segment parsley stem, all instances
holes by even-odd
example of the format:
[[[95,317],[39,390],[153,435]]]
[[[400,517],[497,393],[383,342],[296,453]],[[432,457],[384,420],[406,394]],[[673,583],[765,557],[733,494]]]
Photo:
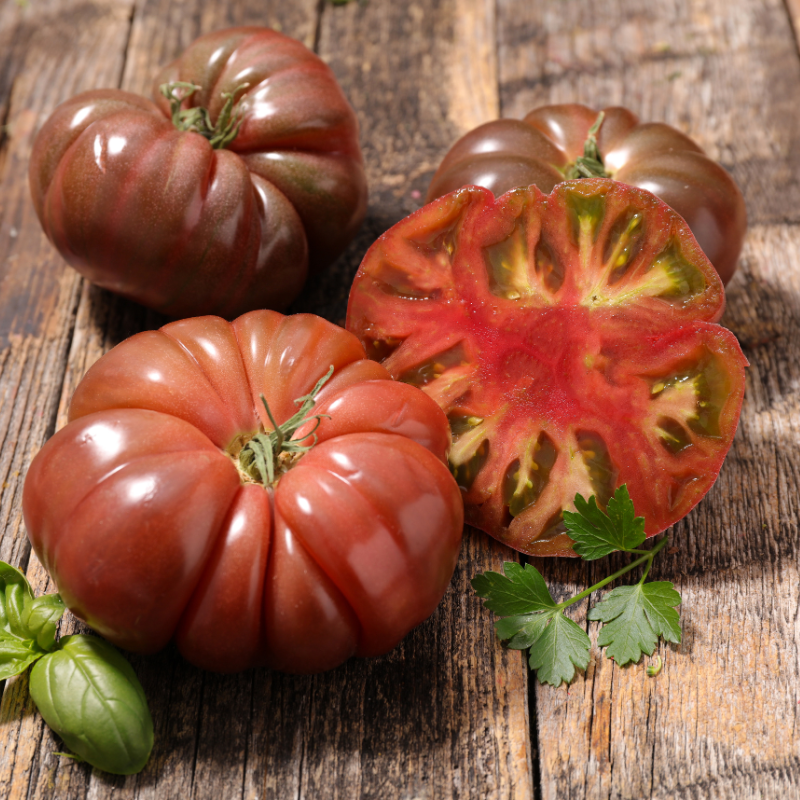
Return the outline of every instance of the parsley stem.
[[[590,595],[625,574],[631,571],[644,562],[648,562],[643,578],[644,579],[648,573],[654,557],[666,545],[668,538],[666,535],[662,540],[658,542],[654,548],[624,567],[578,594],[571,598],[557,605],[558,610],[562,610]]]

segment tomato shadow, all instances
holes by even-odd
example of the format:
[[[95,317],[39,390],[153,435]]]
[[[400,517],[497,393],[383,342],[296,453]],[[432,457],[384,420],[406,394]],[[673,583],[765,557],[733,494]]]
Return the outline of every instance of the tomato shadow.
[[[230,676],[204,672],[183,660],[173,645],[153,657],[129,656],[149,699],[157,739],[151,760],[140,775],[129,779],[139,786],[185,785],[187,770],[210,797],[216,784],[225,797],[224,786],[244,786],[243,796],[330,796],[330,785],[314,785],[317,780],[335,781],[345,796],[380,796],[389,775],[396,775],[411,796],[426,796],[426,782],[443,773],[443,764],[469,760],[470,743],[477,735],[499,747],[491,726],[486,724],[486,686],[494,687],[494,660],[507,657],[494,636],[493,620],[466,585],[475,570],[472,561],[464,556],[445,598],[433,616],[413,631],[390,654],[374,659],[352,659],[333,671],[315,675],[287,675],[259,668]],[[482,540],[473,546],[486,547]]]
[[[83,283],[76,322],[76,333],[81,333],[92,342],[93,348],[105,352],[136,333],[147,330],[155,330],[170,321],[168,317],[145,307],[131,300],[94,285],[84,279]]]
[[[429,659],[419,660],[413,636],[390,655],[375,660],[353,660],[335,670],[319,675],[286,675],[260,668],[229,676],[205,672],[186,663],[173,647],[150,659],[130,657],[148,697],[155,725],[155,745],[151,760],[134,782],[141,787],[186,781],[180,774],[192,770],[195,782],[205,786],[272,785],[298,789],[319,774],[361,772],[360,782],[378,780],[385,771],[388,758],[399,766],[408,754],[419,751],[421,741],[434,750],[442,734],[441,725],[429,717],[442,713],[441,704],[436,702],[437,664]],[[103,776],[103,780],[119,786],[124,779]]]
[[[360,264],[370,246],[391,227],[424,204],[424,197],[432,172],[419,175],[398,189],[371,187],[370,199],[366,217],[357,235],[342,255],[326,270],[310,275],[301,294],[290,306],[286,313],[314,313],[342,326],[345,322],[350,287]]]

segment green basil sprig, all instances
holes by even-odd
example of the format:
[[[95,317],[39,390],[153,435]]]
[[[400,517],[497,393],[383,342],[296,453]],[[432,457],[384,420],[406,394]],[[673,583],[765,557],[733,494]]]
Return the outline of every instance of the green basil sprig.
[[[117,774],[132,774],[140,771],[148,760],[153,744],[153,724],[143,689],[129,663],[108,643],[96,637],[79,634],[55,639],[57,624],[66,609],[58,594],[34,598],[30,585],[22,572],[0,560],[0,681],[21,673],[33,664],[30,679],[30,694],[45,721],[78,757],[101,770]]]

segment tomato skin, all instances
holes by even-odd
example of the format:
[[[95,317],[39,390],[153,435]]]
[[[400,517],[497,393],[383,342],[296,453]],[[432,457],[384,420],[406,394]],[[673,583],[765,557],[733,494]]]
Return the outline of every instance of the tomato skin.
[[[359,227],[366,209],[366,184],[355,116],[328,67],[302,44],[267,28],[233,28],[199,38],[180,58],[163,69],[153,84],[155,103],[131,93],[110,89],[88,91],[60,105],[42,127],[33,146],[29,175],[33,203],[46,234],[67,261],[92,282],[174,317],[212,313],[231,318],[251,308],[284,308],[299,294],[309,269],[322,269],[340,255]],[[176,130],[171,121],[169,103],[157,90],[160,84],[180,80],[202,87],[184,102],[184,107],[206,106],[215,121],[224,101],[222,94],[249,83],[241,98],[241,125],[235,139],[224,149],[216,149],[200,134]]]
[[[561,182],[546,196],[533,185],[495,198],[488,189],[468,185],[434,201],[388,230],[366,253],[351,289],[346,326],[395,378],[421,388],[448,413],[454,439],[447,458],[463,492],[466,521],[521,551],[537,556],[574,555],[561,512],[574,508],[575,495],[595,496],[602,507],[617,487],[625,483],[650,537],[686,515],[713,485],[734,436],[744,393],[746,360],[733,334],[718,324],[726,301],[721,281],[681,217],[652,194],[607,178]]]
[[[354,336],[317,317],[256,310],[230,323],[216,317],[188,318],[130,338],[99,359],[79,384],[70,407],[70,422],[44,445],[32,464],[25,482],[23,509],[30,540],[69,608],[113,643],[136,652],[153,653],[174,637],[183,655],[201,667],[228,673],[261,664],[298,673],[328,669],[353,655],[370,656],[387,652],[434,610],[450,581],[460,546],[464,512],[459,491],[444,462],[450,439],[446,416],[423,392],[390,380],[384,368],[367,359]],[[319,394],[313,413],[322,413],[316,443],[268,489],[243,477],[234,460],[245,441],[264,427],[256,404],[264,394],[279,425],[296,412],[295,399],[309,393],[332,364],[335,372]]]
[[[726,170],[706,156],[702,149],[686,135],[664,123],[641,123],[636,115],[620,106],[603,109],[604,118],[597,134],[598,152],[609,178],[653,192],[682,216],[726,285],[735,272],[747,227],[746,210],[741,192]],[[499,196],[514,188],[533,184],[547,194],[559,183],[567,179],[565,173],[583,153],[584,144],[599,112],[579,104],[561,104],[537,108],[521,120],[501,119],[479,126],[456,142],[441,163],[429,187],[427,202],[465,185],[481,185]]]

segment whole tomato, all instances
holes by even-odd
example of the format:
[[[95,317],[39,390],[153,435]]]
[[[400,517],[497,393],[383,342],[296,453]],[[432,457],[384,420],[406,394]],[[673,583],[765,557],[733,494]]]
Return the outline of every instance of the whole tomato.
[[[648,535],[659,533],[689,512],[714,483],[735,433],[743,396],[745,359],[733,334],[718,324],[726,299],[720,280],[681,217],[652,194],[605,178],[562,182],[547,196],[531,185],[496,198],[487,189],[467,186],[434,201],[391,228],[368,250],[352,285],[346,325],[395,378],[422,388],[447,412],[452,427],[451,467],[464,495],[466,520],[515,548],[534,555],[571,555],[573,548],[562,517],[579,493],[604,507],[617,487],[626,484]]]
[[[504,119],[489,122],[466,134],[450,149],[435,174],[428,191],[428,201],[465,185],[481,185],[498,196],[514,188],[534,184],[546,194],[564,180],[591,177],[608,177],[655,193],[685,219],[699,244],[726,285],[735,272],[746,230],[746,210],[741,192],[729,174],[686,135],[663,123],[641,123],[636,115],[623,107],[611,107],[599,112],[580,104],[564,104],[539,107],[522,120]]]
[[[229,318],[253,308],[283,308],[297,296],[309,271],[329,265],[351,240],[365,214],[367,193],[356,118],[329,68],[301,43],[267,28],[241,27],[199,37],[180,58],[162,70],[153,83],[155,102],[115,88],[85,92],[59,106],[41,129],[34,143],[29,174],[33,203],[46,235],[68,262],[92,282],[174,317],[213,313]]]
[[[435,609],[451,578],[461,541],[463,508],[459,490],[445,463],[450,440],[446,416],[421,390],[391,380],[383,367],[368,359],[355,336],[313,315],[284,316],[273,311],[254,311],[230,323],[212,316],[183,320],[131,337],[106,354],[89,370],[71,400],[68,425],[53,436],[34,459],[24,485],[23,514],[32,545],[71,610],[114,644],[138,652],[155,652],[175,636],[180,651],[194,664],[213,670],[234,671],[261,664],[296,673],[329,669],[351,656],[374,656],[388,651]]]

